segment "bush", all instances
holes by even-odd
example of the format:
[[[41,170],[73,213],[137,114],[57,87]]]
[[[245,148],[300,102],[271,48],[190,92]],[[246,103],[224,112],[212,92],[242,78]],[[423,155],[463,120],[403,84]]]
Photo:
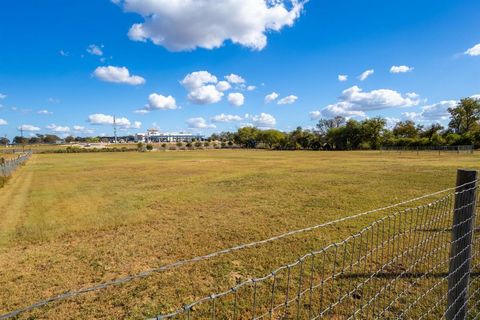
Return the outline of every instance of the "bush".
[[[198,148],[202,146],[202,143],[200,141],[196,141],[198,142],[194,142],[196,143],[194,144],[196,148]]]
[[[176,145],[178,147],[182,147],[183,145],[183,143],[181,142],[177,142]]]
[[[153,145],[149,143],[148,145],[147,143],[146,149],[149,151],[153,150]]]
[[[228,141],[228,146],[233,146],[234,144],[232,141]]]
[[[167,144],[166,143],[162,143],[161,146],[162,148],[166,148],[167,146]]]
[[[189,141],[186,145],[186,147],[191,148],[192,147],[192,143],[190,142]]]
[[[210,142],[206,141],[205,143],[204,141],[204,145],[205,147],[209,147],[210,146]]]
[[[221,146],[222,148],[226,148],[227,144],[226,142],[221,142]]]
[[[144,145],[142,142],[138,142],[137,145],[137,149],[139,150],[143,149]]]
[[[177,150],[177,147],[172,145],[173,146],[171,146],[167,149],[172,150]]]

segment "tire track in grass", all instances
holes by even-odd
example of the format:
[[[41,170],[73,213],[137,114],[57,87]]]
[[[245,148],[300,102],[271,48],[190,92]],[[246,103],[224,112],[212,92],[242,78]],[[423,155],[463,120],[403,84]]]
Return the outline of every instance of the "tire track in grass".
[[[33,179],[34,173],[32,168],[19,167],[17,170],[5,185],[4,187],[0,189],[0,248],[8,244],[18,225],[24,218],[26,214],[26,203],[30,193],[30,189]],[[33,156],[29,161],[31,165],[34,160]]]

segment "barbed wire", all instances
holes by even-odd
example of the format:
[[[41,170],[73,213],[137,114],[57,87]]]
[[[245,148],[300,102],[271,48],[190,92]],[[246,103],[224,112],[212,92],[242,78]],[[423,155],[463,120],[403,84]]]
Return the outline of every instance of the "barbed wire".
[[[459,190],[462,188],[473,185],[473,187],[460,191],[456,191],[439,200],[433,201],[417,208],[422,208],[424,209],[436,205],[447,198],[451,200],[451,196],[459,194],[476,188],[477,180],[458,186],[449,188],[380,208],[344,217],[305,228],[293,230],[288,232],[265,239],[235,246],[204,255],[181,260],[135,274],[74,291],[65,292],[65,293],[42,300],[28,306],[0,315],[0,319],[4,319],[16,316],[22,313],[27,312],[51,303],[67,299],[83,294],[100,290],[111,286],[120,285],[135,280],[144,278],[154,273],[162,272],[183,266],[189,264],[195,263],[237,251],[257,246],[306,232],[354,219],[380,212],[398,208],[424,199],[435,197],[454,190]],[[376,221],[369,226],[365,228],[358,234],[351,236],[339,243],[335,243],[328,246],[315,254],[335,248],[352,240],[371,230],[373,240],[373,229],[381,225],[385,228],[385,220],[390,223],[390,219],[403,211],[398,211],[395,215],[385,217]],[[275,271],[277,273],[283,270],[288,270],[312,255],[311,253],[304,256],[292,265],[283,266]],[[237,288],[238,289],[250,283],[254,283],[268,279],[272,277],[273,273],[263,278],[247,281]],[[377,248],[361,259],[366,262],[368,257],[373,259],[373,254],[379,251],[378,243],[377,238]],[[213,298],[217,298],[232,292],[228,291],[221,294],[213,296]],[[210,296],[196,302],[196,304],[212,299]],[[333,273],[331,278],[322,281],[330,281],[339,275]],[[398,235],[394,235],[393,240],[389,238],[388,243],[393,242]],[[410,208],[402,212],[412,212]],[[352,263],[352,268],[357,265]],[[165,316],[156,318],[165,318]]]

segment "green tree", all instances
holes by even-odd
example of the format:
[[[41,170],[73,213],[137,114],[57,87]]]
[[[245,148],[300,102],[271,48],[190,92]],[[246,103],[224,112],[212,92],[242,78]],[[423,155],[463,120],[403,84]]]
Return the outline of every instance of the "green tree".
[[[252,127],[244,127],[239,129],[235,135],[234,138],[235,143],[236,143],[246,148],[255,148],[257,144],[258,140],[259,129]]]
[[[449,108],[448,111],[451,115],[451,119],[449,123],[449,128],[453,130],[454,133],[463,134],[473,131],[479,127],[478,123],[480,119],[480,99],[468,98],[464,98],[453,108]]]
[[[10,140],[9,139],[5,137],[1,137],[0,140],[0,144],[2,145],[6,145],[10,143]]]
[[[380,117],[376,117],[369,119],[363,120],[361,123],[361,130],[362,142],[368,143],[372,149],[377,149],[380,147],[382,140],[381,142],[382,135],[385,130],[386,120]]]
[[[418,137],[419,133],[420,132],[422,128],[420,126],[416,126],[414,121],[410,120],[406,120],[408,121],[401,121],[397,123],[396,124],[393,129],[393,133],[395,137],[400,138],[414,138]]]
[[[267,130],[259,131],[257,137],[259,141],[265,144],[271,149],[279,146],[286,135],[282,132],[274,129],[271,129]]]

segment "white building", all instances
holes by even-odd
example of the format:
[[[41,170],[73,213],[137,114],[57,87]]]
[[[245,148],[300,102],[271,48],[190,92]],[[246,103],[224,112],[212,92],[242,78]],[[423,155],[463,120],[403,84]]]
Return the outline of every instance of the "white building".
[[[190,142],[194,140],[204,140],[204,136],[196,134],[188,133],[184,132],[174,133],[161,133],[156,129],[148,129],[146,133],[137,133],[135,136],[135,142],[146,142],[144,143],[152,142]]]

